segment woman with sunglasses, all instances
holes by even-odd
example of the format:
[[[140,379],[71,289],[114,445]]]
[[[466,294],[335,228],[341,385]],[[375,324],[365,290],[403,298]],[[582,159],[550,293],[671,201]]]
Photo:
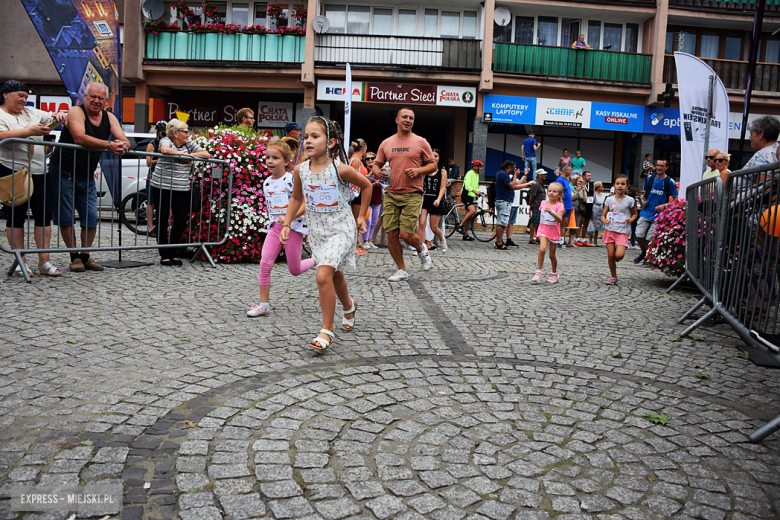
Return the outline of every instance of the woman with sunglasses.
[[[716,156],[714,160],[715,164],[715,168],[720,176],[725,186],[726,181],[730,171],[728,167],[730,160],[730,154],[723,152],[719,152]]]
[[[381,226],[380,216],[382,201],[382,187],[376,178],[371,177],[372,185],[372,192],[370,204],[370,214],[367,220],[367,232],[363,234],[363,248],[369,248],[377,247],[373,240],[373,234],[379,220]],[[367,152],[364,158],[368,172],[372,171],[373,165],[377,155],[373,152]]]

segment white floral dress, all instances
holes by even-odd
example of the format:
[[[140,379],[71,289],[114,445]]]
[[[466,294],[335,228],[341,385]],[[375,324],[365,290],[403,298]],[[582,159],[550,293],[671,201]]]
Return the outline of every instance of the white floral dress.
[[[356,223],[349,204],[350,196],[349,184],[345,183],[338,174],[338,166],[331,163],[321,172],[311,172],[309,160],[300,165],[299,170],[306,206],[306,219],[313,256],[317,259],[318,265],[329,265],[339,271],[355,269],[355,246],[357,239]],[[325,210],[319,200],[312,197],[314,190],[329,188],[335,201]]]

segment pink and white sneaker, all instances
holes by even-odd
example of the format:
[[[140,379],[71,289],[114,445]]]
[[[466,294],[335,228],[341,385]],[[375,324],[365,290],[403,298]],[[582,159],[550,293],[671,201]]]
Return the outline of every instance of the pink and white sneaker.
[[[614,277],[609,277],[605,282],[606,285],[616,285],[618,281],[618,278]]]
[[[247,312],[247,317],[257,317],[263,315],[270,314],[270,308],[269,306],[254,304]]]
[[[538,283],[541,279],[543,275],[543,271],[541,270],[537,270],[535,273],[534,277],[533,277],[531,282],[534,283]]]
[[[559,276],[558,272],[553,272],[547,280],[547,283],[553,284],[551,283],[557,283],[558,281]]]

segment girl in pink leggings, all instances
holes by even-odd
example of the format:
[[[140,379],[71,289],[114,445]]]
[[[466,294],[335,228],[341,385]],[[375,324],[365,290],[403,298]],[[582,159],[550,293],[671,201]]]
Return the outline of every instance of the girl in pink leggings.
[[[277,139],[273,139],[268,143],[266,151],[266,165],[272,176],[265,180],[263,187],[265,200],[268,208],[270,225],[263,245],[259,272],[260,304],[253,305],[247,312],[248,317],[256,317],[270,313],[270,279],[272,267],[282,248],[285,249],[289,271],[294,276],[298,276],[315,265],[315,259],[300,260],[304,235],[308,235],[304,213],[305,209],[303,205],[290,226],[291,230],[286,245],[282,246],[279,240],[279,236],[293,189],[294,178],[292,173],[286,171],[286,167],[292,159],[292,151],[287,144]]]

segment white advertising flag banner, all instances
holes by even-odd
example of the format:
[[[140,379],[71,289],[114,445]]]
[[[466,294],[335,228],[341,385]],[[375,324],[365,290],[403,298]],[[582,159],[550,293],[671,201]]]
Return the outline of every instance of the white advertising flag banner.
[[[680,197],[684,198],[686,188],[702,179],[705,150],[705,138],[709,91],[709,79],[711,75],[716,75],[713,90],[713,100],[708,149],[715,148],[723,152],[728,152],[729,126],[729,103],[727,93],[722,81],[708,65],[697,57],[684,53],[674,52],[678,81],[678,92],[680,107],[681,137],[681,154]]]
[[[344,110],[344,146],[348,149],[350,145],[352,101],[352,82],[351,67],[348,62],[346,65],[346,77],[344,93],[344,99],[345,103]]]

